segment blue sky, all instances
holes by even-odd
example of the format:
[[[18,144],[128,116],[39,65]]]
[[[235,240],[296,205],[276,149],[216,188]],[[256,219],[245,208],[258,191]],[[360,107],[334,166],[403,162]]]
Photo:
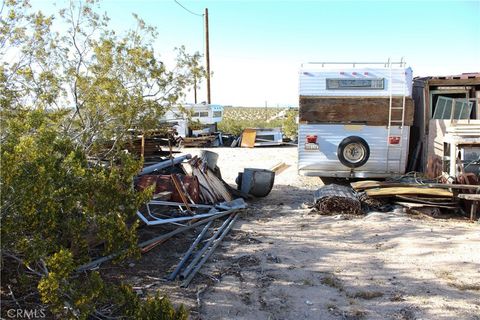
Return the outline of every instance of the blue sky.
[[[191,11],[202,14],[205,8],[209,8],[211,69],[213,73],[212,80],[212,103],[229,105],[264,106],[266,101],[269,106],[298,105],[298,70],[301,63],[311,61],[386,61],[390,56],[394,61],[404,57],[416,76],[457,74],[464,72],[480,72],[480,1],[269,1],[198,1],[177,0]],[[173,48],[184,44],[189,51],[205,52],[203,18],[189,13],[172,0],[105,0],[100,3],[100,11],[106,11],[111,20],[111,27],[121,30],[133,25],[132,11],[136,13],[148,23],[158,28],[159,37],[155,48],[167,62],[173,58]],[[51,3],[41,0],[33,0],[34,7],[51,11]],[[206,100],[205,83],[200,90],[199,99]]]

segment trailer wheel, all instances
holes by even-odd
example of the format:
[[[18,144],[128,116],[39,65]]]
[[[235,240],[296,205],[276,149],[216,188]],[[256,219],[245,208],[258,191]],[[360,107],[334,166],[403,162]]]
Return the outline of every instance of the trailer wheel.
[[[370,151],[369,147],[367,143],[364,139],[357,136],[349,136],[341,141],[338,147],[337,152],[338,157],[341,163],[346,166],[350,168],[356,168],[364,165],[368,160],[370,155]]]

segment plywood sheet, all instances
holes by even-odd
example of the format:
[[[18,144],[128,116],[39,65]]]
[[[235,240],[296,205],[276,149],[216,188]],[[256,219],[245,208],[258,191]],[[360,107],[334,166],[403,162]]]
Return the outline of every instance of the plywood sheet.
[[[451,206],[435,205],[418,203],[404,202],[396,201],[398,202],[394,202],[397,204],[410,209],[415,208],[431,207],[432,208],[441,208],[453,210],[457,208],[455,206]]]
[[[300,96],[299,122],[312,123],[361,123],[369,125],[387,125],[389,116],[389,107],[390,101],[389,97],[320,97]],[[413,125],[413,113],[414,115],[413,100],[411,97],[406,97],[405,104],[405,125],[409,126]],[[394,97],[392,101],[392,107],[399,108],[403,105],[403,97]],[[392,113],[392,120],[401,120],[402,110],[394,109]]]
[[[380,181],[368,180],[363,181],[353,182],[350,184],[353,189],[357,191],[367,189],[369,189],[382,186]]]
[[[244,147],[253,148],[255,144],[256,136],[256,130],[254,129],[247,129],[249,128],[245,129],[244,130],[242,134],[241,145],[241,147]]]
[[[408,195],[426,195],[446,197],[451,197],[453,196],[452,192],[443,189],[435,188],[408,187],[391,187],[389,188],[379,188],[366,190],[366,194],[369,196],[385,196]]]

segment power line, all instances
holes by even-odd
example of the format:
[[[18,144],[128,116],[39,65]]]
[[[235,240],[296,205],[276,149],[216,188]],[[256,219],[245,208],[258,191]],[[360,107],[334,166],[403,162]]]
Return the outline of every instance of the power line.
[[[194,15],[202,17],[204,16],[203,14],[199,14],[192,11],[187,8],[180,3],[176,0],[174,0],[176,4],[177,3],[180,6],[185,10],[193,15]]]

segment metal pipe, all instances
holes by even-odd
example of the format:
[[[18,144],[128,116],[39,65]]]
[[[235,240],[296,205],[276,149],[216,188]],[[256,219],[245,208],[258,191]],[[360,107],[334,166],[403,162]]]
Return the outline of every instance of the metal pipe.
[[[407,62],[402,61],[396,62],[389,62],[391,61],[383,62],[323,62],[319,61],[321,62],[307,62],[302,64],[320,64],[324,65],[328,64],[335,65],[361,65],[392,65],[394,64],[402,66]]]
[[[172,237],[187,230],[191,229],[203,224],[224,216],[230,214],[237,209],[228,210],[221,213],[220,211],[217,215],[212,216],[188,226],[182,227],[165,234],[158,236],[146,241],[139,243],[137,246],[141,248],[161,240],[167,239]],[[110,260],[120,255],[127,250],[121,250],[121,251],[114,253],[104,257],[99,258],[86,264],[82,265],[77,268],[77,272],[85,271],[93,268],[98,265],[102,263]]]
[[[224,222],[221,226],[213,235],[207,242],[202,249],[199,250],[193,258],[193,259],[190,263],[180,275],[180,280],[182,280],[186,278],[195,266],[202,256],[208,249],[215,240],[221,233],[233,218],[233,214],[232,213]]]
[[[181,285],[181,287],[187,287],[195,275],[212,254],[216,248],[231,229],[236,221],[239,215],[238,213],[234,213],[233,218],[217,240],[216,239],[212,246],[200,262],[196,265],[195,269],[191,272]]]
[[[215,215],[219,212],[218,211],[213,213],[198,214],[191,216],[185,216],[181,217],[171,218],[164,219],[158,218],[155,220],[150,220],[146,219],[144,215],[139,211],[137,211],[137,216],[146,224],[150,226],[157,225],[159,225],[169,223],[173,223],[183,221],[208,217]]]
[[[187,154],[182,156],[172,159],[174,160],[166,160],[155,164],[150,166],[144,167],[140,173],[137,175],[140,176],[145,175],[154,172],[154,171],[166,168],[182,162],[185,160],[190,159],[192,158],[191,154]]]
[[[175,269],[170,275],[167,279],[172,282],[176,277],[182,268],[183,266],[189,258],[195,248],[202,239],[209,228],[213,222],[214,221],[210,221],[203,229],[189,248],[186,252],[181,260]]]
[[[153,200],[149,201],[149,204],[157,205],[172,206],[185,206],[183,203],[179,202],[175,202],[156,200]],[[214,207],[213,205],[195,204],[189,204],[190,207],[199,208],[205,208],[209,209]]]

